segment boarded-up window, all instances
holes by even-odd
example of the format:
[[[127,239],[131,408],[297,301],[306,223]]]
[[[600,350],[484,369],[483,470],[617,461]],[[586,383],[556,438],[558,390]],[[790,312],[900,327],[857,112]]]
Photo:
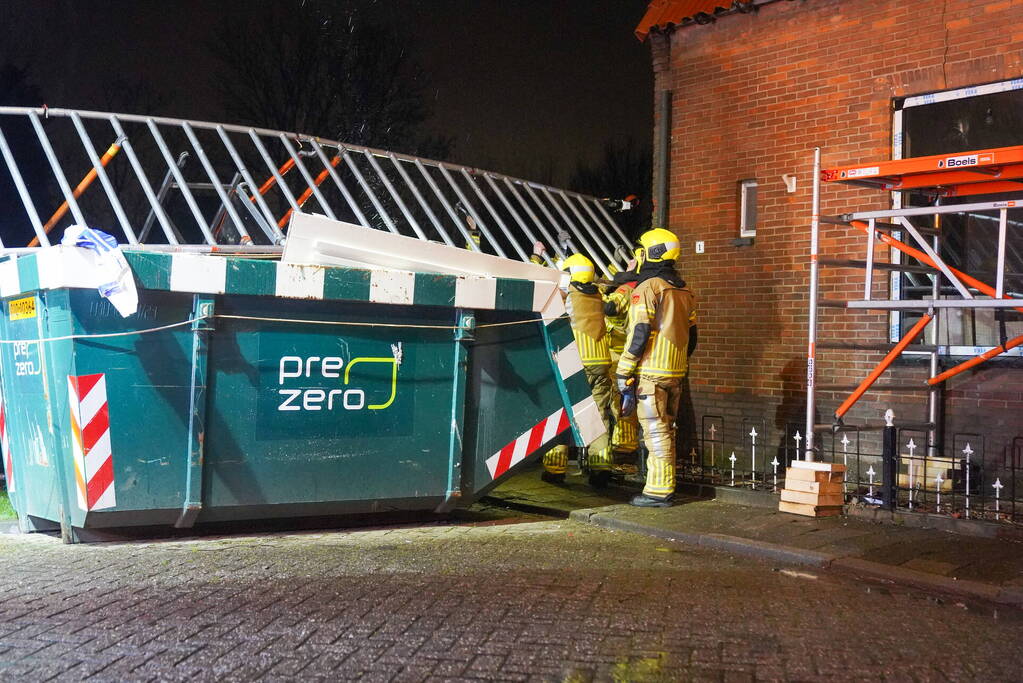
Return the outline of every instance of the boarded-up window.
[[[1023,144],[1023,90],[996,91],[1015,87],[1014,82],[964,89],[930,97],[926,96],[910,98],[902,112],[902,152],[904,157],[955,153]],[[944,215],[933,227],[941,228],[937,244],[942,259],[949,265],[994,286],[997,277],[998,211],[976,211],[970,213]],[[1023,332],[1023,318],[1012,310],[997,315],[993,310],[964,310],[948,310],[940,319],[937,342],[955,355],[972,355],[975,347],[991,347],[1000,343],[1001,325],[1010,338]],[[1011,296],[1023,296],[1023,209],[1009,210],[1005,258],[1005,290]],[[933,295],[934,275],[915,273],[898,274],[897,297],[907,299],[927,298]],[[1019,198],[1018,192],[1003,194],[940,198],[942,204],[965,204]],[[934,196],[905,193],[904,205],[924,206],[934,204]],[[958,293],[945,278],[939,277],[938,295],[958,298]],[[919,318],[918,314],[902,313],[899,327],[902,334]]]

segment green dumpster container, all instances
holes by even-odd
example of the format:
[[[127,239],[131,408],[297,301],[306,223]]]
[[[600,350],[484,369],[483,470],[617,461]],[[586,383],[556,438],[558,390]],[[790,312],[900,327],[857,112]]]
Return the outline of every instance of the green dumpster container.
[[[87,540],[103,529],[137,526],[191,526],[197,523],[406,510],[447,510],[478,497],[553,442],[589,443],[601,429],[555,285],[548,282],[477,277],[470,288],[456,276],[336,267],[296,266],[269,260],[186,253],[125,252],[139,288],[139,312],[123,319],[92,285],[75,276],[79,249],[63,246],[0,259],[2,411],[3,456],[12,501],[24,531],[61,528],[67,541]]]

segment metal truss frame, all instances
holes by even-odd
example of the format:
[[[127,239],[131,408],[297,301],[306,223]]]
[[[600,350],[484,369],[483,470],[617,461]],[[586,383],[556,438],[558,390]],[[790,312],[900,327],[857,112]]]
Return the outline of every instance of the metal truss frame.
[[[69,212],[72,222],[91,225],[80,197],[97,178],[115,221],[130,248],[169,250],[280,253],[290,216],[313,206],[313,211],[335,219],[340,212],[364,226],[480,251],[473,232],[479,231],[485,249],[498,256],[529,261],[538,242],[543,248],[538,256],[548,265],[570,252],[585,252],[608,278],[625,266],[632,244],[606,208],[607,200],[479,169],[301,134],[254,127],[161,117],[50,108],[0,107],[0,151],[36,236],[32,243],[50,247],[49,233]],[[49,198],[42,189],[29,187],[3,128],[15,119],[26,121],[36,137],[64,204],[44,224],[39,207]],[[144,195],[147,213],[131,217],[107,167],[120,151],[128,159],[127,176]],[[188,210],[179,221],[202,240],[186,243],[184,226],[176,224],[165,203],[171,193],[178,192]],[[162,158],[162,167],[154,171],[164,181],[155,187],[139,152],[145,146],[150,160]],[[70,120],[74,132],[65,131],[56,149],[49,132],[55,120]],[[202,208],[196,194],[213,192],[218,206],[211,218]],[[101,158],[92,136],[109,134],[115,140]],[[200,179],[187,180],[183,165],[190,156],[198,161]],[[89,163],[87,175],[73,189],[68,179],[80,172],[82,152]],[[0,253],[21,250],[0,244]],[[76,136],[81,147],[66,148]],[[262,185],[255,183],[259,175],[267,175]]]

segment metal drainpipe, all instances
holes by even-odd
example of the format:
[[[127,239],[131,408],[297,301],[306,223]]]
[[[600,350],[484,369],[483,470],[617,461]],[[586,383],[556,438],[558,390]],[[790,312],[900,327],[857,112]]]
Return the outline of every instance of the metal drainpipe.
[[[657,163],[658,175],[656,193],[657,212],[655,218],[655,227],[666,227],[668,219],[668,207],[669,165],[672,95],[672,90],[662,90],[660,94],[659,111],[659,124],[657,139]]]

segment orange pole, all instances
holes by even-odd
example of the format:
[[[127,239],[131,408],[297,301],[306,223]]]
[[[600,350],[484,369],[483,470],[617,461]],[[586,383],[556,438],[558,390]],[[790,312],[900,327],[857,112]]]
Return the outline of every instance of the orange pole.
[[[935,385],[997,356],[1006,351],[1023,343],[1023,336],[1019,336],[1006,342],[1005,347],[999,346],[964,362],[934,377],[927,380],[929,385]],[[932,259],[924,253],[909,246],[884,233],[877,233],[882,242],[907,254],[931,266],[936,267]],[[996,289],[950,266],[949,270],[967,284],[977,289],[988,296],[995,297]],[[868,224],[858,221],[853,221],[851,225],[865,232],[870,229]],[[1013,309],[1023,313],[1023,307],[1018,307]],[[1011,298],[1003,294],[1003,299]]]
[[[934,317],[927,313],[920,319],[870,373],[835,412],[836,418],[842,418],[848,411],[902,352],[923,330]]]
[[[258,193],[264,196],[273,186],[276,182],[276,177],[272,175],[260,186]],[[282,176],[286,175],[294,166],[294,159],[287,159],[278,170],[278,174]],[[252,197],[250,199],[254,200],[256,198]]]
[[[64,201],[43,227],[44,232],[48,235],[55,226],[66,214],[69,209],[69,205],[67,201]],[[73,196],[76,200],[82,195],[96,178],[98,174],[94,167],[84,177],[73,192]],[[101,166],[105,168],[121,149],[120,145],[114,143],[108,149],[100,160]],[[39,245],[39,241],[38,237],[34,237],[28,245],[30,247],[35,247]]]
[[[272,173],[271,176],[262,184],[258,190],[259,195],[265,195],[276,183],[276,178]],[[278,168],[278,174],[283,177],[294,167],[295,163],[293,159],[288,159]],[[220,221],[214,229],[214,235],[218,233],[226,218],[225,216],[222,216]],[[250,201],[255,201],[255,196],[249,196]]]
[[[878,232],[877,234],[880,240],[887,245],[915,258],[932,267],[937,267],[933,260],[923,252],[912,247],[884,233]],[[967,285],[972,287],[991,297],[995,297],[996,289],[961,271],[949,266],[949,270]],[[860,221],[853,221],[851,225],[865,232],[869,231],[869,225]],[[1023,307],[1013,309],[1023,313]],[[1007,299],[1011,298],[1003,294],[1002,298]]]
[[[929,385],[934,385],[944,381],[969,369],[985,362],[1019,345],[1023,344],[1023,334],[1007,341],[1004,346],[999,346],[991,349],[977,356],[947,370],[934,377],[927,380]]]
[[[307,188],[298,199],[296,203],[300,207],[304,206],[304,203],[312,196],[313,192],[312,188]],[[279,220],[278,226],[281,230],[286,226],[294,210],[295,209],[289,208],[285,215]],[[315,178],[314,185],[318,187],[325,181],[329,174],[329,170],[325,169]],[[335,168],[339,163],[342,158],[338,155],[331,160],[330,165]]]

